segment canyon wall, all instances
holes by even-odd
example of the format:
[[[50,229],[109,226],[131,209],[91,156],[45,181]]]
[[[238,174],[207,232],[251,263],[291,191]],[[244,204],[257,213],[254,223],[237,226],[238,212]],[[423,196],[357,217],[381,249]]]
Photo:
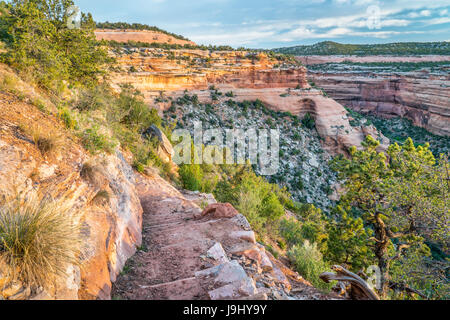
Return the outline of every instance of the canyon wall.
[[[161,91],[167,92],[181,90],[206,90],[212,84],[227,84],[232,88],[294,88],[299,87],[304,88],[309,87],[306,77],[307,72],[306,68],[296,66],[282,67],[279,62],[263,53],[259,54],[243,51],[219,51],[213,52],[201,50],[172,50],[168,51],[160,49],[133,48],[116,56],[120,66],[120,70],[111,76],[113,82],[117,84],[126,83],[131,83],[148,97],[157,94]]]
[[[340,103],[358,111],[372,113],[376,115],[389,117],[398,116],[410,119],[416,125],[424,128],[436,134],[450,136],[450,75],[430,75],[426,73],[391,74],[359,73],[332,73],[310,72],[310,80],[323,89],[334,99]]]
[[[82,245],[79,257],[81,263],[65,266],[66,274],[44,289],[26,287],[20,283],[11,281],[5,271],[5,266],[0,266],[0,299],[62,299],[66,300],[89,299],[110,299],[112,283],[123,268],[126,262],[135,252],[142,240],[142,209],[135,186],[135,178],[133,170],[126,160],[130,161],[129,157],[119,151],[112,155],[91,156],[84,150],[76,137],[71,136],[56,118],[42,113],[34,106],[20,101],[11,95],[0,93],[0,161],[0,169],[1,193],[25,198],[34,193],[41,194],[70,204],[71,211],[80,215]],[[42,154],[26,130],[34,127],[41,132],[58,136],[59,143],[51,154]],[[82,172],[87,162],[93,170],[89,176],[83,176]],[[99,197],[101,191],[104,197]]]
[[[376,62],[395,63],[400,63],[407,62],[411,63],[430,62],[437,62],[450,61],[450,56],[438,55],[412,56],[324,56],[313,55],[311,56],[297,56],[296,59],[301,62],[306,66],[310,65],[332,63],[354,62],[355,63],[372,63]]]
[[[162,111],[170,107],[170,102],[157,102],[161,96],[176,98],[185,95],[185,90],[190,90],[189,94],[196,94],[202,103],[215,104],[231,98],[236,101],[253,100],[259,99],[270,108],[277,111],[290,112],[295,115],[303,116],[309,112],[316,120],[316,127],[323,140],[324,147],[333,153],[346,153],[347,149],[354,145],[358,147],[368,134],[380,139],[384,147],[390,142],[372,127],[351,127],[345,108],[334,100],[324,97],[321,91],[310,88],[307,79],[307,71],[305,67],[279,60],[264,53],[240,51],[171,50],[140,48],[123,48],[119,53],[114,52],[121,68],[110,77],[117,87],[125,83],[130,83],[144,94],[146,102]],[[233,91],[233,97],[220,96],[213,100],[209,89],[212,85],[223,93]]]

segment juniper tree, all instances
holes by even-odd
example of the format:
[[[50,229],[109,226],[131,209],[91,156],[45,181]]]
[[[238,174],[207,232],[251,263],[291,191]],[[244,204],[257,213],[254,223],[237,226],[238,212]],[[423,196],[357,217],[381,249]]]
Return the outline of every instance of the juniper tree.
[[[395,286],[390,276],[390,268],[393,262],[399,261],[408,249],[425,246],[425,240],[438,241],[442,247],[448,247],[449,213],[450,206],[448,195],[450,190],[448,182],[448,160],[443,157],[437,162],[429,149],[429,145],[415,147],[413,141],[409,138],[402,147],[397,144],[391,145],[386,154],[376,150],[380,143],[368,135],[363,150],[358,150],[354,146],[350,151],[351,159],[346,159],[342,157],[335,160],[333,165],[345,182],[346,194],[342,197],[341,205],[351,206],[355,210],[360,212],[365,225],[373,230],[374,236],[370,239],[374,242],[372,249],[381,272],[381,285],[380,292],[383,297],[387,297],[389,288]]]

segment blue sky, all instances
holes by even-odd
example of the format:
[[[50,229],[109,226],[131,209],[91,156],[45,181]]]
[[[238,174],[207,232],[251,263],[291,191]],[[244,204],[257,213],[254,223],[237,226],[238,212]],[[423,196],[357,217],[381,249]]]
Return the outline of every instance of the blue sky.
[[[271,48],[305,44],[313,44],[321,41],[330,40],[345,43],[378,43],[412,41],[450,41],[450,0],[444,0],[313,0],[307,1],[293,0],[136,0],[74,0],[82,11],[92,13],[96,21],[115,21],[138,22],[157,26],[168,31],[183,35],[200,44],[230,45],[235,47],[242,46],[253,48]]]

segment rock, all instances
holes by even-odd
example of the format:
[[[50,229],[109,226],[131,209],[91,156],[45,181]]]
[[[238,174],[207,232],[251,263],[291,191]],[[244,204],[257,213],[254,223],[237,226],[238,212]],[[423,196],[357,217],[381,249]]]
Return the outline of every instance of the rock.
[[[209,251],[208,249],[207,255],[208,257],[213,259],[221,263],[225,263],[229,262],[229,260],[221,244],[220,243],[216,243]]]
[[[269,272],[273,270],[273,265],[269,258],[265,252],[261,252],[261,258],[260,265],[264,272]]]
[[[4,298],[8,299],[13,296],[25,290],[21,283],[17,282],[12,282],[14,283],[10,283],[4,288],[3,288],[1,292],[0,292]]]
[[[212,204],[208,206],[208,207],[204,209],[201,215],[203,217],[208,216],[219,219],[222,218],[232,218],[238,215],[239,213],[231,204],[227,203],[218,203],[216,204]]]
[[[25,300],[29,298],[31,293],[31,289],[28,287],[26,288],[22,288],[20,291],[13,295],[8,298],[10,300]]]
[[[217,266],[212,268],[196,272],[195,275],[196,278],[206,278],[204,277],[214,278],[214,283],[224,285],[232,283],[238,281],[238,282],[244,280],[247,276],[246,272],[239,264],[237,261],[232,261]]]
[[[230,237],[247,241],[253,244],[256,244],[256,237],[254,232],[252,231],[235,231],[230,234]]]
[[[257,290],[253,281],[253,280],[247,277],[247,278],[232,283],[211,291],[208,293],[212,301],[213,300],[224,300],[235,299],[239,297],[246,296],[251,296],[257,294]]]
[[[268,296],[267,293],[258,293],[258,294],[251,296],[247,297],[243,297],[236,300],[247,301],[245,300],[252,301],[266,301],[268,300]]]
[[[260,249],[255,245],[250,243],[241,243],[236,245],[229,250],[230,253],[239,256],[244,256],[258,263],[260,263],[262,258]]]
[[[240,214],[239,214],[232,218],[232,222],[233,221],[243,229],[247,231],[251,231],[252,229],[248,221],[244,215]]]
[[[146,137],[152,137],[157,138],[160,144],[159,145],[158,150],[158,154],[164,162],[171,162],[174,155],[174,150],[172,145],[166,136],[157,126],[153,125],[152,125],[142,134]]]
[[[449,86],[449,77],[444,75],[434,78],[428,75],[418,75],[414,73],[404,73],[397,75],[391,73],[379,74],[375,77],[360,72],[356,78],[354,72],[328,72],[326,73],[311,73],[311,78],[318,86],[322,88],[335,100],[357,111],[365,113],[374,113],[388,117],[397,116],[412,120],[414,125],[422,127],[436,134],[446,136],[450,135],[450,123],[449,108],[450,90],[442,90],[442,85]]]

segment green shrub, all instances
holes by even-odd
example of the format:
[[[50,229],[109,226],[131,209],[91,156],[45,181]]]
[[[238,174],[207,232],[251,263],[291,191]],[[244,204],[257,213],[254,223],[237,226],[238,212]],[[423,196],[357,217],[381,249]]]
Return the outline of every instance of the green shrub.
[[[5,263],[12,279],[21,281],[26,284],[47,287],[56,277],[64,275],[68,264],[76,264],[80,246],[80,241],[79,237],[80,227],[74,215],[70,213],[70,206],[62,201],[41,200],[35,194],[24,199],[7,197],[0,203],[0,264]]]
[[[110,138],[103,134],[99,133],[99,126],[93,126],[92,128],[88,128],[82,133],[81,138],[84,146],[87,150],[93,154],[99,151],[104,151],[112,154],[116,146],[116,143],[110,140]]]
[[[290,218],[292,219],[285,219],[281,220],[280,225],[280,234],[285,240],[289,246],[292,246],[301,244],[304,240],[302,233],[301,223],[299,223],[296,219]]]
[[[133,89],[128,87],[124,87],[117,102],[119,113],[120,111],[120,122],[125,124],[138,131],[144,130],[154,124],[159,127],[161,126],[161,120],[156,109],[151,108],[144,102],[142,94],[137,91]]]
[[[183,187],[184,188],[188,190],[195,191],[201,191],[202,187],[203,172],[200,166],[201,165],[192,164],[194,165],[182,165],[180,168],[179,172]]]
[[[114,98],[109,91],[107,87],[100,85],[98,87],[85,89],[81,91],[79,96],[74,107],[79,110],[83,111],[106,110],[108,107],[114,103]]]
[[[321,273],[326,272],[330,270],[329,266],[323,261],[323,257],[316,244],[315,243],[311,243],[307,240],[301,245],[297,245],[290,249],[288,253],[288,257],[295,267],[296,271],[300,274],[307,280],[311,282],[316,288],[320,288],[326,290],[330,290],[333,285],[323,282],[319,277]]]
[[[70,110],[68,108],[64,108],[60,110],[58,114],[58,118],[62,120],[66,128],[69,129],[73,130],[74,129],[78,129],[78,123],[77,121]]]
[[[313,129],[315,126],[315,121],[313,117],[312,117],[310,113],[306,113],[305,117],[302,120],[302,122],[303,126],[309,129]]]

